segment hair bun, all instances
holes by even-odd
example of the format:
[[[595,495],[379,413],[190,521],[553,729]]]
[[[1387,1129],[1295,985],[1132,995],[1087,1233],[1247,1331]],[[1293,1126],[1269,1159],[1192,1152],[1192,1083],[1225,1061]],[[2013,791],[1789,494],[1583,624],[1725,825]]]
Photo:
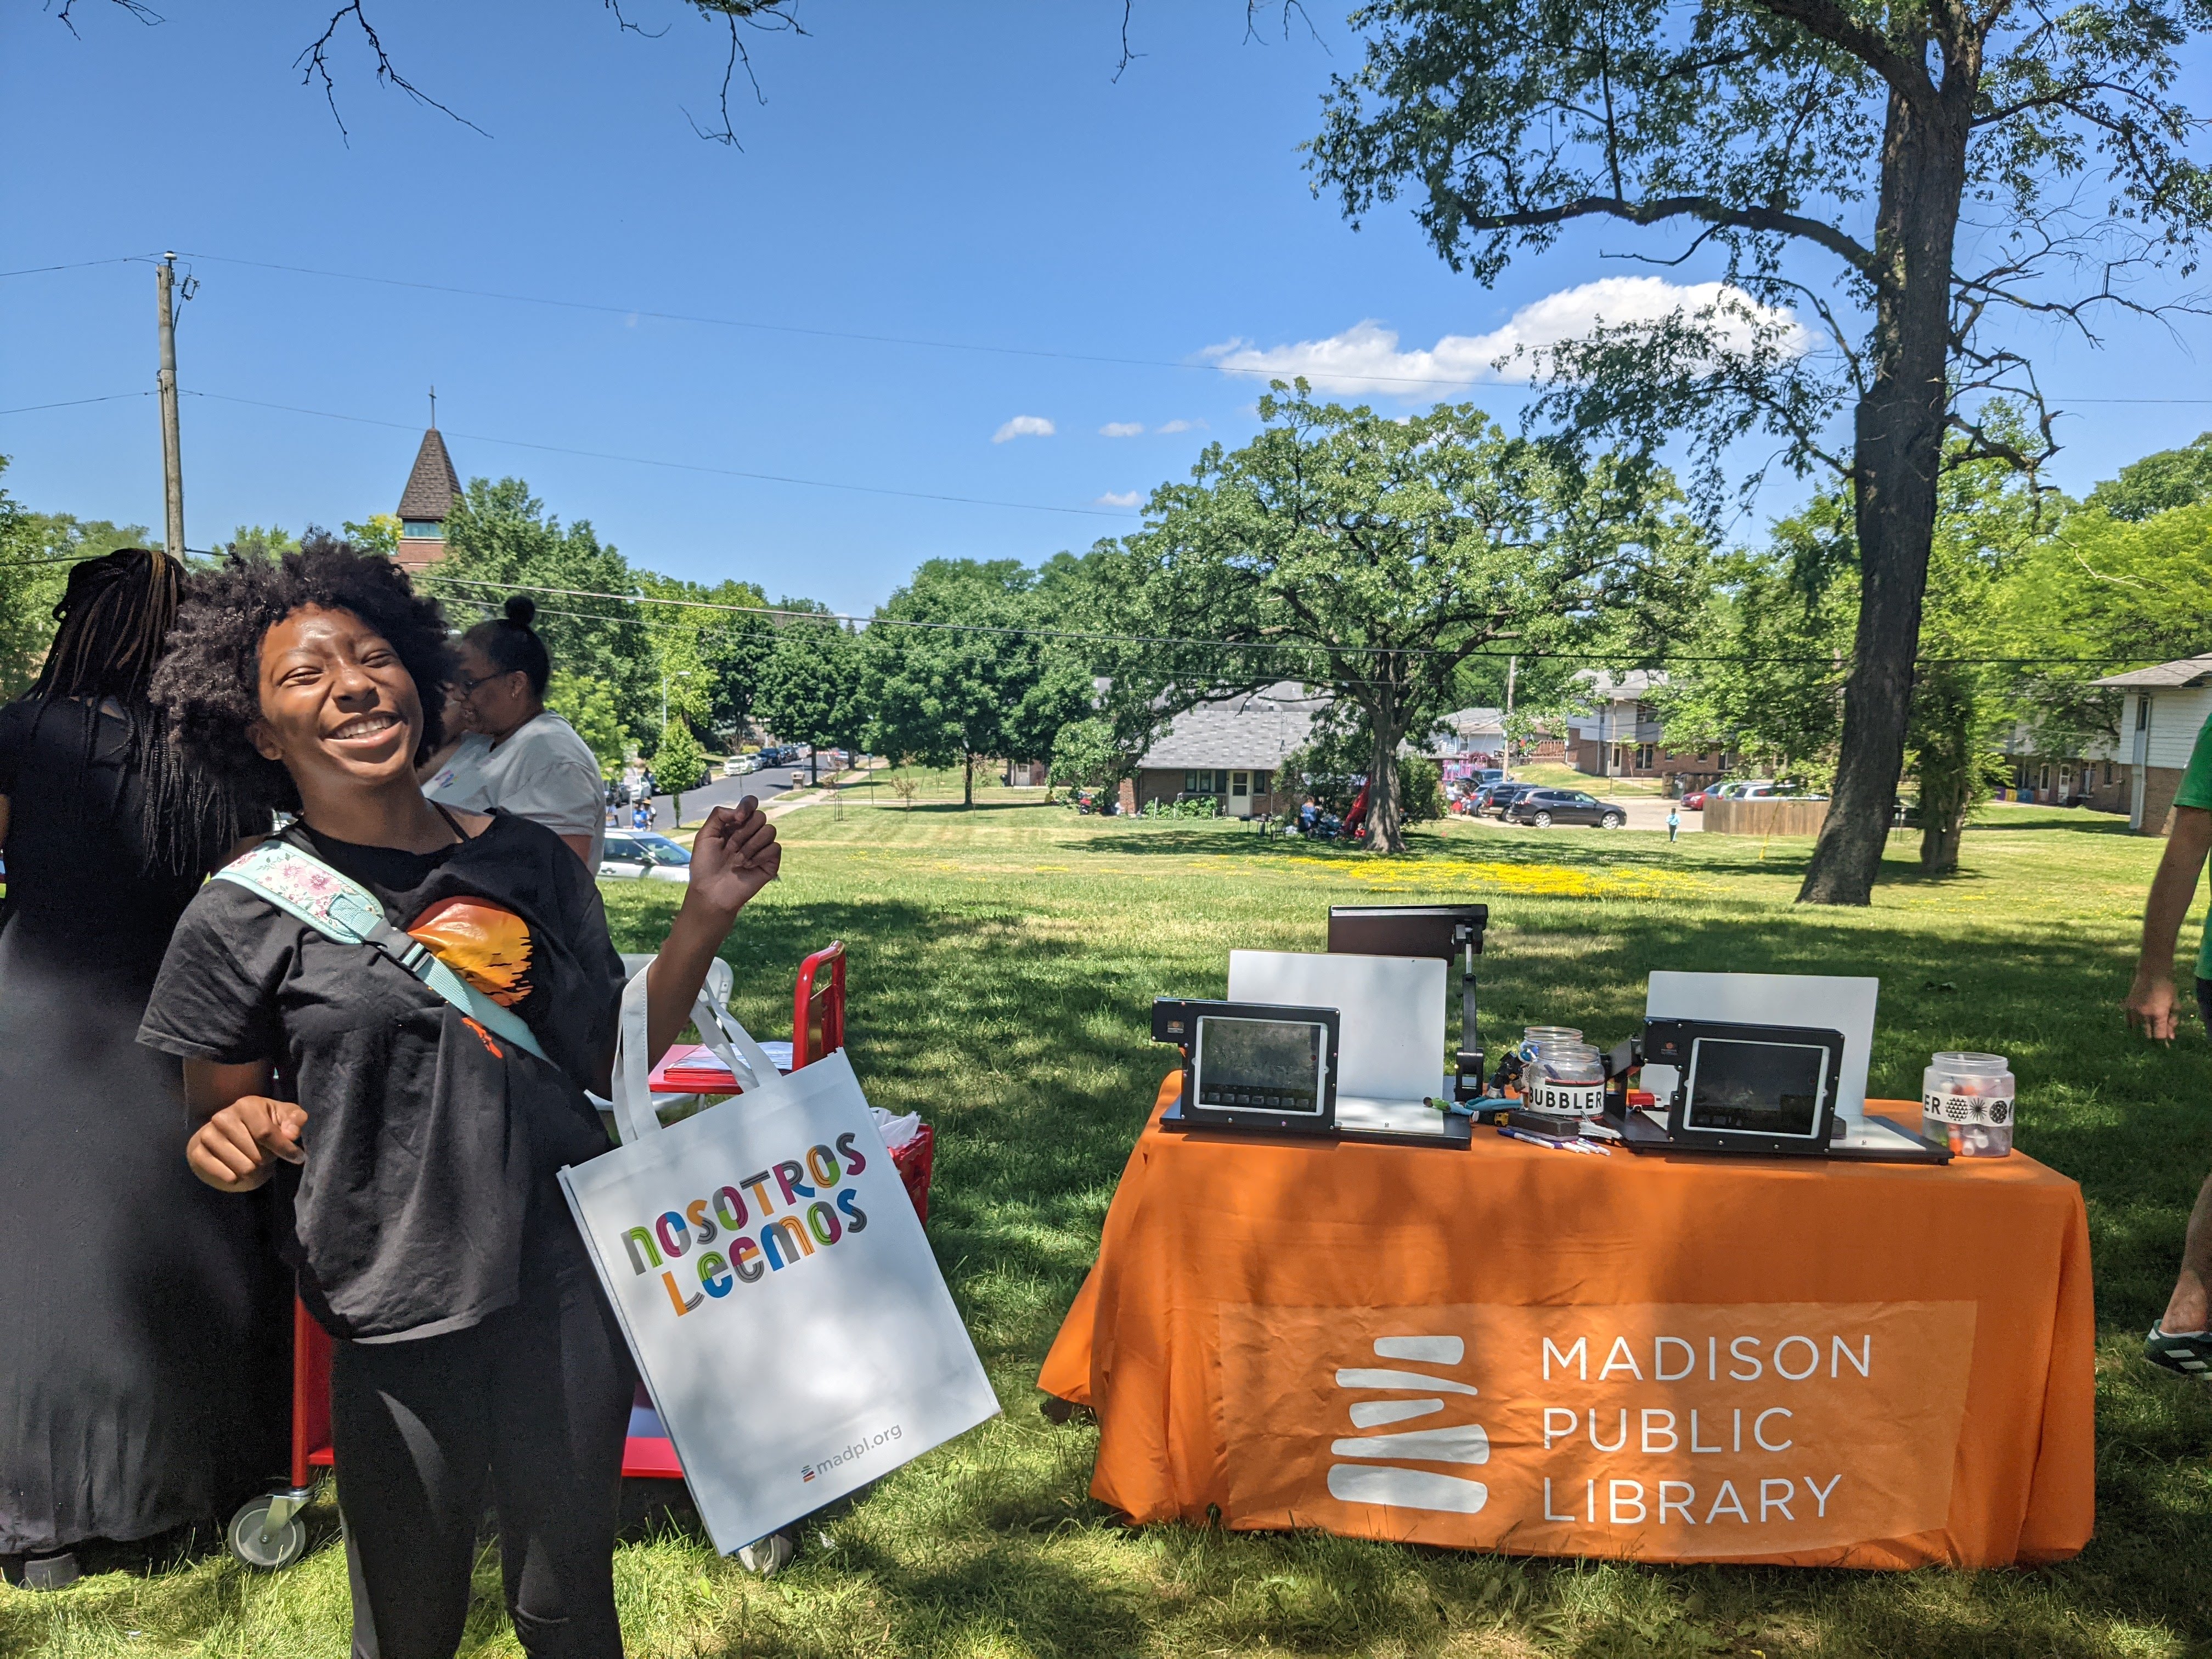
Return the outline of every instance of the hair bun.
[[[508,598],[504,603],[504,614],[507,621],[518,627],[527,629],[532,623],[537,608],[533,600],[527,596],[517,594]]]

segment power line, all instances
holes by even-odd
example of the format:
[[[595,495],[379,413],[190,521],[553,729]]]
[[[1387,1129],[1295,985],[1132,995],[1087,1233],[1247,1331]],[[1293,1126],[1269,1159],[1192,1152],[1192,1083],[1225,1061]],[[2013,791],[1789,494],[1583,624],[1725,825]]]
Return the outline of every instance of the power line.
[[[988,506],[1022,510],[1127,520],[1142,515],[1103,508],[1063,506],[910,490],[811,478],[596,451],[454,430],[449,435],[468,441],[570,456],[824,489],[947,503]],[[184,395],[217,401],[409,432],[418,430],[416,424],[351,415],[190,389]]]
[[[155,394],[151,388],[137,392],[112,394],[0,410],[0,416],[151,396]]]
[[[1032,359],[1227,374],[1252,377],[1279,375],[1277,370],[1225,368],[1220,363],[1009,346],[892,334],[836,330],[473,288],[203,253],[188,253],[185,257],[253,269],[511,303],[797,337]],[[1331,369],[1329,379],[1364,384],[1465,388],[1481,383],[1474,378],[1377,374]],[[2054,398],[2057,404],[2212,405],[2212,398]]]
[[[149,263],[145,256],[121,256],[114,258],[55,264],[41,267],[27,268],[0,272],[0,279],[60,271],[71,270],[124,263]]]

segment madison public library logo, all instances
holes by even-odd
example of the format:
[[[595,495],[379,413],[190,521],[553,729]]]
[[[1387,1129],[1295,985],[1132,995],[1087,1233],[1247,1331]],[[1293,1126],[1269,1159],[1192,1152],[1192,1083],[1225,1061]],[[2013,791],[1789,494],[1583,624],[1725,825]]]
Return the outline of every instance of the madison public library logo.
[[[1453,1546],[1691,1560],[1817,1548],[1942,1530],[1946,1525],[1976,1318],[1972,1303],[1626,1304],[1579,1307],[1293,1308],[1224,1304],[1220,1311],[1223,1406],[1230,1438],[1231,1511],[1240,1526],[1323,1525],[1337,1532]]]
[[[1465,1340],[1455,1335],[1399,1334],[1375,1338],[1373,1356],[1394,1365],[1338,1368],[1334,1378],[1337,1389],[1358,1396],[1349,1402],[1348,1415],[1352,1428],[1387,1431],[1333,1438],[1329,1451],[1334,1458],[1371,1461],[1332,1462],[1327,1475],[1329,1494],[1344,1502],[1466,1514],[1478,1513],[1488,1500],[1483,1482],[1407,1462],[1473,1466],[1488,1462],[1490,1452],[1487,1433],[1478,1421],[1441,1421],[1448,1400],[1460,1407],[1480,1390],[1449,1375],[1404,1369],[1413,1363],[1455,1368],[1465,1358]],[[1389,1431],[1386,1425],[1419,1421],[1417,1428]]]

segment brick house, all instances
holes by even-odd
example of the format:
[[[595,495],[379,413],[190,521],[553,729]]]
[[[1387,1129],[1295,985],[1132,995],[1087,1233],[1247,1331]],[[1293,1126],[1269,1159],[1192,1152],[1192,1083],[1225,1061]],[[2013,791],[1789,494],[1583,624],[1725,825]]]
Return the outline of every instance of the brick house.
[[[1664,780],[1671,794],[1719,782],[1730,771],[1735,757],[1723,749],[1675,749],[1666,744],[1660,717],[1649,701],[1650,693],[1668,683],[1664,672],[1634,670],[1617,677],[1603,671],[1584,670],[1576,677],[1585,684],[1590,711],[1569,718],[1568,760],[1577,770],[1592,776]]]
[[[2140,833],[2164,836],[2168,831],[2173,799],[2198,734],[2212,714],[2212,653],[2094,680],[2093,684],[2124,692],[2118,755],[2127,781],[2126,809],[2132,828]]]
[[[1176,716],[1140,759],[1134,775],[1121,785],[1122,810],[1138,811],[1149,804],[1210,796],[1217,800],[1224,817],[1263,817],[1294,807],[1298,781],[1278,778],[1281,762],[1308,741],[1315,717],[1328,706],[1328,698],[1310,696],[1299,684],[1283,682],[1257,691],[1200,704]]]

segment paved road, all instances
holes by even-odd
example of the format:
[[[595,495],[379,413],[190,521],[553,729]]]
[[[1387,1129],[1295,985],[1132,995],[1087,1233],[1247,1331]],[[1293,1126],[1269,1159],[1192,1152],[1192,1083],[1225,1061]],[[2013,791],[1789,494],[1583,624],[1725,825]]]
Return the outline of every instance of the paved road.
[[[732,778],[716,778],[683,793],[684,823],[695,828],[716,805],[737,805],[747,793],[756,796],[764,805],[779,795],[809,788],[807,766],[803,761],[795,766],[774,768]],[[667,834],[676,824],[675,801],[667,794],[655,796],[656,830]],[[623,816],[627,824],[627,808]]]

